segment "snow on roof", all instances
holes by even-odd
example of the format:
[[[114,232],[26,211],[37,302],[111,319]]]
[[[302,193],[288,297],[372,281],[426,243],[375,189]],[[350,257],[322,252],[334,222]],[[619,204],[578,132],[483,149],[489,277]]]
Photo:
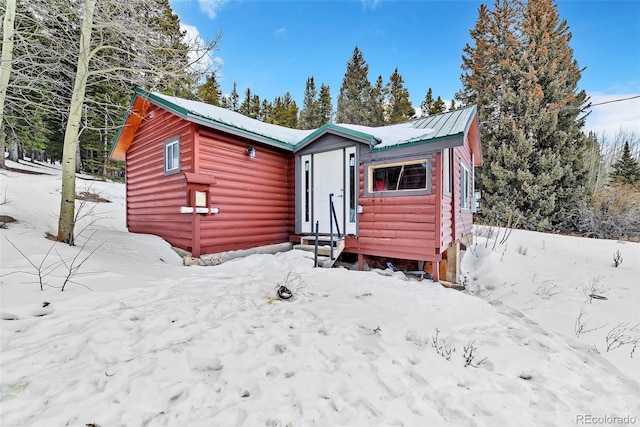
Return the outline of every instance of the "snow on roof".
[[[414,127],[414,122],[403,123],[379,127],[372,127],[360,125],[344,124],[337,124],[337,126],[353,130],[374,136],[380,142],[376,144],[376,148],[389,147],[428,139],[430,135],[436,131],[430,128],[419,129]]]
[[[326,125],[318,129],[306,130],[293,129],[253,119],[233,111],[201,102],[155,93],[150,93],[138,88],[135,93],[146,97],[184,116],[188,119],[202,122],[206,125],[220,126],[237,130],[249,137],[261,137],[294,148],[298,145],[305,145],[324,133],[327,129],[341,131],[349,135],[367,139],[375,149],[387,149],[406,144],[424,142],[459,135],[466,131],[470,122],[476,110],[475,106],[464,108],[450,112],[398,124],[376,127],[348,124],[334,124]]]
[[[152,98],[159,98],[168,102],[188,112],[190,116],[199,116],[206,119],[254,134],[259,135],[285,143],[293,146],[313,132],[313,130],[303,130],[287,128],[282,126],[267,123],[251,118],[230,110],[205,103],[151,92]]]

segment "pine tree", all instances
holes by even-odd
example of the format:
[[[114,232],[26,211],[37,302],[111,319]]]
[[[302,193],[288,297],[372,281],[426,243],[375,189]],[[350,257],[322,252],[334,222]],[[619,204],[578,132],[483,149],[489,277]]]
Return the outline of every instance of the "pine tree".
[[[292,128],[296,128],[298,119],[298,108],[290,93],[287,91],[283,97],[276,97],[273,103],[273,107],[270,115],[267,120],[268,123],[276,124],[282,126]]]
[[[239,107],[238,112],[244,115],[249,117],[251,113],[251,106],[252,94],[250,88],[246,88],[245,95],[242,102]]]
[[[612,165],[612,170],[610,173],[610,177],[614,182],[619,183],[632,184],[634,185],[640,183],[640,162],[631,155],[631,152],[629,142],[625,142],[622,155],[619,160]]]
[[[365,60],[363,55],[359,48],[355,47],[352,57],[347,63],[347,70],[345,74],[341,85],[337,103],[337,108],[336,119],[338,123],[346,123],[362,125],[369,125],[372,123],[371,98],[371,84],[368,78],[368,71],[369,67]]]
[[[456,109],[456,107],[455,100],[452,99],[450,103],[450,105],[448,111],[452,111]]]
[[[371,107],[372,112],[370,126],[382,126],[386,124],[387,120],[385,112],[385,105],[387,101],[388,92],[388,88],[384,85],[383,80],[381,75],[379,75],[373,88],[371,94]]]
[[[318,96],[313,75],[307,79],[303,102],[303,107],[300,112],[299,129],[313,129],[319,127],[321,124],[321,119],[319,115],[319,105]]]
[[[439,95],[435,101],[434,101],[433,105],[429,111],[430,116],[431,115],[438,114],[442,113],[446,111],[446,106],[444,102]]]
[[[198,96],[201,101],[215,106],[221,106],[222,94],[219,83],[216,78],[215,73],[211,73],[206,79],[202,85],[198,87]]]
[[[249,108],[249,117],[256,119],[259,119],[261,116],[261,101],[259,95],[255,94],[253,94],[251,98],[251,100]]]
[[[238,111],[240,106],[239,105],[239,95],[237,91],[237,87],[236,82],[234,82],[232,90],[227,100],[226,104],[227,104],[226,108],[230,109],[232,111]]]
[[[333,115],[333,109],[330,91],[330,87],[322,83],[319,95],[318,104],[319,125],[321,126],[332,121]]]
[[[386,107],[386,111],[387,123],[393,124],[408,121],[415,115],[415,111],[410,102],[408,89],[404,88],[404,80],[398,71],[397,66],[396,68],[390,77],[387,86],[387,91],[388,95]]]
[[[510,214],[521,217],[520,224],[529,229],[549,230],[560,228],[576,200],[584,195],[586,179],[584,159],[585,137],[580,130],[585,122],[581,112],[586,108],[586,94],[576,88],[581,74],[568,43],[571,37],[565,20],[560,22],[553,0],[496,0],[493,11],[481,4],[477,22],[471,33],[475,45],[465,47],[463,58],[463,90],[455,96],[465,104],[477,104],[480,117],[484,164],[479,170],[477,181],[483,194],[483,206],[480,213],[486,221],[504,222]]]
[[[264,122],[267,122],[272,113],[272,109],[273,109],[272,105],[268,100],[264,99],[261,101],[260,108],[260,113],[258,119]]]
[[[428,88],[428,90],[422,103],[421,104],[420,108],[421,112],[421,116],[427,116],[430,114],[430,110],[432,109],[434,101],[433,97],[432,88]]]

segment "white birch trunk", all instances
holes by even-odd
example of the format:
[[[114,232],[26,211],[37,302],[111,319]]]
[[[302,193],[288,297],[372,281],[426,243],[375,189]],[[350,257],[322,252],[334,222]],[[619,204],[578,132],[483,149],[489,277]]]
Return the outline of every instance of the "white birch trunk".
[[[84,103],[87,80],[89,72],[89,63],[91,55],[91,38],[96,0],[86,0],[84,14],[82,22],[79,53],[72,97],[71,99],[69,116],[65,132],[62,163],[62,188],[57,240],[73,245],[74,241],[75,211],[75,185],[76,161],[79,133],[82,116],[82,108]]]
[[[16,0],[6,0],[5,13],[3,21],[3,31],[2,52],[0,66],[0,157],[0,168],[6,168],[5,163],[5,148],[6,136],[4,122],[4,109],[7,89],[12,67],[13,50],[14,25],[16,6]]]

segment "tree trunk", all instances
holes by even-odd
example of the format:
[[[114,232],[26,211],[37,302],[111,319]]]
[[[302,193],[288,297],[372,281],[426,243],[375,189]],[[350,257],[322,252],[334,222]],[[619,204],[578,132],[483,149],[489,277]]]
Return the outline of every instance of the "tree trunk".
[[[9,148],[8,159],[15,162],[19,162],[20,158],[19,150],[18,145],[16,141],[12,141],[10,144]]]
[[[13,56],[13,47],[14,25],[16,5],[16,0],[6,0],[5,13],[3,23],[3,32],[2,51],[0,67],[0,133],[3,135],[0,135],[0,168],[6,169],[5,160],[5,145],[6,137],[4,123],[4,109],[9,79],[11,73]]]
[[[82,108],[84,101],[91,54],[91,48],[90,44],[96,0],[86,0],[80,38],[80,46],[73,92],[70,105],[70,110],[64,137],[62,165],[62,188],[57,240],[73,245],[74,241],[75,211],[75,179],[79,132],[82,116]]]
[[[108,129],[108,117],[105,113],[104,119],[105,117],[105,121],[104,123],[105,129],[103,137],[104,144],[103,153],[104,160],[103,165],[103,177],[107,178],[108,170],[109,149],[108,146],[108,133],[106,129]]]

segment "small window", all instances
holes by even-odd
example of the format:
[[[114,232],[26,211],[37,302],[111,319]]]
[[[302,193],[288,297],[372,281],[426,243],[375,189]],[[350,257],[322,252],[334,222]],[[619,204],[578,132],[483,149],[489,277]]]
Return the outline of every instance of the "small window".
[[[385,192],[397,192],[413,190],[426,190],[428,183],[428,160],[421,160],[419,161],[377,166],[369,168],[370,172],[370,193]]]
[[[311,198],[310,189],[310,161],[306,160],[304,164],[304,181],[305,187],[304,194],[305,216],[305,222],[310,222],[310,196]]]
[[[470,209],[471,184],[471,177],[468,169],[462,164],[461,165],[461,209]]]
[[[179,171],[180,165],[180,143],[179,138],[175,138],[166,142],[165,143],[165,172],[174,172]]]
[[[356,223],[356,205],[355,207],[356,199],[356,174],[355,153],[349,153],[349,210],[350,208],[349,221],[351,223]]]
[[[452,173],[453,169],[452,164],[452,148],[442,150],[442,160],[443,182],[443,194],[448,195],[452,195]]]

